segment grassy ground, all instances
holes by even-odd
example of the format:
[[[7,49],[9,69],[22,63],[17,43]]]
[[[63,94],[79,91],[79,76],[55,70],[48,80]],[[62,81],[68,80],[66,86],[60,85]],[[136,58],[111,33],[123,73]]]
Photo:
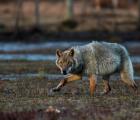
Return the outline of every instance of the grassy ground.
[[[50,95],[50,89],[55,86],[60,82],[57,78],[52,80],[42,76],[41,74],[47,73],[48,69],[53,73],[58,73],[58,71],[55,67],[54,63],[44,62],[32,62],[24,61],[20,62],[16,61],[10,62],[7,61],[7,65],[2,62],[1,67],[3,70],[3,74],[10,74],[18,73],[17,71],[21,71],[20,67],[21,68],[26,67],[20,73],[29,73],[32,71],[35,73],[40,73],[40,75],[35,78],[18,79],[14,81],[4,80],[6,81],[0,81],[0,115],[3,120],[15,119],[20,120],[32,120],[30,119],[36,120],[40,119],[45,120],[90,120],[94,119],[97,120],[139,120],[140,116],[140,91],[139,87],[137,93],[132,90],[127,86],[120,81],[111,80],[110,82],[112,90],[108,95],[103,96],[100,94],[103,90],[103,84],[101,80],[98,83],[96,91],[93,97],[89,97],[89,85],[88,80],[75,81],[64,87],[60,92]],[[138,79],[136,82],[138,86],[140,86],[140,82]]]
[[[19,74],[34,73],[50,73],[48,74],[53,73],[59,73],[59,71],[55,64],[55,62],[47,61],[29,61],[25,59],[26,60],[22,59],[20,60],[7,61],[9,60],[5,61],[0,61],[0,69],[1,67],[0,72],[2,74],[7,74],[5,75],[12,74]]]
[[[128,120],[139,120],[140,114],[140,92],[136,93],[134,92],[126,86],[119,81],[111,81],[112,92],[107,95],[103,96],[99,93],[101,93],[103,89],[103,85],[101,81],[99,81],[96,91],[94,96],[92,97],[89,96],[88,84],[88,81],[78,81],[71,83],[62,89],[60,92],[53,94],[53,96],[50,96],[50,88],[54,87],[60,81],[56,80],[48,80],[44,78],[39,77],[35,79],[28,79],[12,81],[5,81],[1,82],[0,97],[0,111],[7,112],[12,112],[16,111],[20,112],[35,111],[37,116],[38,115],[40,110],[42,114],[46,114],[45,111],[49,108],[47,107],[52,106],[57,109],[61,111],[60,112],[58,116],[58,119],[63,120],[67,119],[68,120],[74,119],[77,120],[77,119],[90,120],[95,118],[96,120],[100,119],[115,120],[127,119]],[[140,83],[140,82],[136,81],[139,87]]]

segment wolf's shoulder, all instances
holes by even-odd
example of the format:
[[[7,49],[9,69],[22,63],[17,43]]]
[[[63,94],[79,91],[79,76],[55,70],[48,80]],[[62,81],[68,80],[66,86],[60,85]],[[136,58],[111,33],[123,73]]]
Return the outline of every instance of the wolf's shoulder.
[[[92,41],[91,44],[98,45],[102,45],[107,46],[105,45],[110,45],[113,46],[111,45],[116,46],[121,45],[121,44],[109,42],[101,41],[102,42],[96,41]]]
[[[101,47],[102,45],[102,48],[123,48],[124,46],[118,43],[107,42],[103,41],[99,42],[98,41],[94,41],[93,40],[92,45],[96,47]]]
[[[121,44],[108,42],[102,41],[101,42],[97,41],[93,41],[89,43],[81,46],[74,46],[72,47],[75,51],[79,53],[79,52],[84,51],[93,51],[103,49],[117,49],[123,47]]]

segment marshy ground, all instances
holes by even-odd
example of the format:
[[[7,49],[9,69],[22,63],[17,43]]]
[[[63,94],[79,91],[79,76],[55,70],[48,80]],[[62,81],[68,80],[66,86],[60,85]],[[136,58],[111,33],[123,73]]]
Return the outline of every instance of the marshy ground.
[[[46,75],[47,71],[50,70],[50,73],[57,73],[58,75],[58,70],[53,62],[46,62],[12,61],[8,61],[4,61],[0,63],[1,67],[1,73],[3,73],[3,76],[7,74],[13,76],[17,74],[21,75],[29,73],[35,73],[38,75],[36,76],[17,77],[15,80],[10,80],[10,77],[4,80],[0,81],[0,113],[2,117],[4,116],[3,120],[11,118],[15,118],[23,120],[29,120],[32,118],[36,120],[40,119],[47,120],[51,119],[66,120],[83,120],[97,119],[102,120],[119,120],[123,119],[132,120],[139,120],[140,116],[140,88],[136,93],[130,88],[123,83],[119,78],[114,76],[110,82],[112,90],[108,95],[102,96],[101,93],[104,87],[102,80],[99,80],[95,94],[92,98],[89,94],[89,84],[88,80],[82,80],[73,82],[64,87],[61,91],[54,94],[50,96],[50,89],[58,84],[60,80],[59,77],[55,77],[52,79]],[[52,112],[53,115],[51,117],[49,112],[46,112],[50,105],[55,109],[57,109],[61,112],[59,113]],[[140,80],[136,80],[137,85],[140,86]],[[3,69],[2,67],[3,64]]]
[[[50,89],[56,86],[59,82],[62,76],[59,76],[60,72],[56,66],[54,60],[29,60],[24,58],[16,59],[12,59],[6,60],[7,59],[0,60],[0,116],[0,120],[40,120],[38,119],[45,120],[94,120],[92,119],[99,120],[139,120],[140,116],[140,77],[139,79],[140,71],[140,67],[139,60],[132,62],[134,63],[135,75],[138,77],[135,77],[137,86],[138,84],[138,90],[139,91],[135,92],[121,81],[117,74],[110,79],[110,83],[112,90],[108,95],[100,95],[104,88],[102,80],[99,79],[95,93],[92,97],[89,94],[89,83],[86,79],[73,82],[67,85],[59,92],[53,93],[55,94],[50,94]],[[43,54],[47,54],[49,49],[43,48],[46,50],[39,50],[41,49],[31,51],[25,48],[27,50],[5,50],[1,49],[0,54],[21,54],[30,53],[34,54],[38,53]],[[139,52],[132,49],[128,49],[132,55],[138,56]],[[55,54],[55,50],[51,45],[50,53]],[[136,45],[134,48],[136,49]],[[63,47],[60,48],[64,49]]]

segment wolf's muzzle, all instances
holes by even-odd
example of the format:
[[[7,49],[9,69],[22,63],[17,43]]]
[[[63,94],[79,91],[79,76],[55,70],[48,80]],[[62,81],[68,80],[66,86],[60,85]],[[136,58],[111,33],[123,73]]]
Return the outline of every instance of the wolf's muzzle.
[[[63,75],[66,75],[67,74],[66,70],[63,70]]]

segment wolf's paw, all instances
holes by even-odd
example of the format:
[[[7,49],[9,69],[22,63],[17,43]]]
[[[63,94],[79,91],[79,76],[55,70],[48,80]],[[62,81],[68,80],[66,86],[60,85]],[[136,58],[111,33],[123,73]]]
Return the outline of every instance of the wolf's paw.
[[[53,88],[49,90],[51,91],[48,92],[48,96],[54,96],[55,92],[59,90],[57,88]]]
[[[109,94],[106,92],[102,92],[99,94],[103,96]]]
[[[51,89],[48,93],[49,98],[50,97],[53,97],[55,95],[53,91]]]
[[[110,90],[109,91],[105,91],[101,92],[101,95],[105,95],[109,94]]]
[[[51,90],[52,92],[56,92],[60,91],[60,88],[54,87],[56,88],[52,88]]]

